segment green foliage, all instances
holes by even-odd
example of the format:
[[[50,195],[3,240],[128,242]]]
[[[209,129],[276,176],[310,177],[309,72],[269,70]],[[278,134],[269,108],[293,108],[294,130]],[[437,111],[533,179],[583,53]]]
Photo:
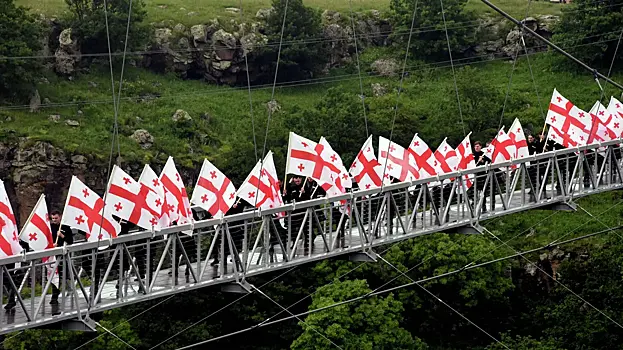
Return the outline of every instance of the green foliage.
[[[536,340],[529,336],[521,337],[523,336],[517,336],[514,338],[508,334],[504,334],[500,340],[504,345],[498,343],[494,343],[487,348],[487,350],[495,350],[508,349],[508,348],[516,350],[565,350],[565,348],[559,346],[559,341],[552,339],[546,339]]]
[[[14,4],[13,0],[0,0],[0,100],[7,97],[23,98],[32,90],[35,79],[41,68],[40,60],[15,58],[36,55],[41,46],[40,41],[41,27],[35,20],[34,16],[28,13],[26,8]]]
[[[555,29],[554,40],[570,53],[591,66],[605,68],[609,67],[615,52],[623,23],[623,0],[604,1],[584,0],[573,0],[570,5],[563,9],[561,20]],[[615,67],[621,67],[620,61],[623,56],[623,50],[619,50],[615,59]],[[578,65],[562,65],[560,66],[576,68]]]
[[[402,303],[398,301],[391,294],[384,298],[376,296],[367,298],[360,302],[346,304],[309,315],[304,321],[298,324],[305,330],[292,344],[291,349],[326,349],[333,346],[328,340],[316,333],[319,332],[336,344],[345,349],[416,349],[420,350],[427,349],[427,345],[417,338],[413,338],[410,333],[400,327],[401,314],[403,310]],[[338,282],[319,288],[314,295],[310,310],[329,305],[363,295],[371,292],[365,280],[349,280],[351,281]]]
[[[65,0],[69,9],[69,15],[67,21],[70,27],[76,30],[76,34],[80,39],[81,53],[97,53],[108,52],[108,41],[106,29],[106,9],[108,18],[108,25],[110,37],[110,50],[114,53],[123,50],[125,45],[125,37],[130,5],[131,3],[130,27],[127,46],[129,51],[143,48],[149,33],[148,28],[143,22],[146,15],[145,6],[142,0],[113,0],[103,1],[81,0]]]
[[[265,80],[272,82],[275,72],[285,13],[285,22],[278,75],[278,82],[306,79],[313,77],[323,68],[327,58],[326,49],[323,43],[317,40],[322,34],[321,20],[319,11],[305,6],[302,0],[273,0],[273,5],[275,9],[268,18],[266,25],[266,33],[268,40],[273,45],[263,47],[260,54],[259,61],[266,67],[265,74]]]
[[[419,0],[413,24],[414,31],[411,41],[410,49],[415,58],[431,61],[446,61],[449,57],[447,47],[448,43],[445,32],[442,18],[441,3],[437,0]],[[453,58],[461,57],[461,52],[475,41],[475,31],[471,26],[466,26],[466,22],[474,21],[477,17],[471,12],[464,11],[468,0],[445,0],[443,3],[446,22],[448,29],[448,36]],[[394,29],[394,36],[403,46],[407,43],[413,17],[414,8],[416,1],[408,0],[391,0],[390,5],[393,17]]]

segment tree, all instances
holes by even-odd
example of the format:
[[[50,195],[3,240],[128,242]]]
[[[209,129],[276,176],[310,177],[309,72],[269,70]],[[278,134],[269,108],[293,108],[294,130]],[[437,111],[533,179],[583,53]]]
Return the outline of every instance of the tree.
[[[411,44],[411,50],[413,57],[430,61],[448,61],[447,41],[443,23],[440,1],[436,0],[420,0],[416,11]],[[465,22],[473,22],[476,18],[473,13],[465,11],[466,0],[445,0],[443,4],[451,50],[454,58],[461,56],[461,52],[475,41],[475,30],[469,26],[465,26]],[[412,22],[414,7],[416,2],[411,0],[391,0],[390,7],[393,16],[394,30],[393,37],[403,44],[406,44]]]
[[[559,346],[559,342],[553,339],[546,339],[536,340],[529,336],[521,337],[523,336],[517,336],[514,338],[507,334],[503,334],[500,340],[504,345],[497,343],[497,342],[487,347],[487,350],[500,350],[510,348],[516,350],[565,350],[564,348]]]
[[[99,53],[108,52],[108,40],[106,30],[106,14],[103,4],[107,4],[108,25],[110,37],[110,46],[111,52],[123,51],[125,44],[125,37],[130,5],[131,4],[130,28],[128,38],[128,50],[140,49],[148,37],[148,27],[143,23],[146,13],[143,0],[109,0],[105,2],[101,0],[66,0],[70,13],[67,21],[70,27],[75,29],[80,40],[81,53]]]
[[[553,38],[555,42],[582,61],[592,66],[606,68],[610,66],[617,46],[623,22],[623,0],[598,1],[590,0],[575,0],[563,8],[561,20],[554,30],[555,34]],[[623,55],[623,50],[618,50],[615,67],[620,67],[620,60]],[[563,67],[578,67],[571,64],[564,64]]]
[[[291,349],[327,349],[333,346],[328,340],[316,333],[319,332],[336,344],[346,349],[427,349],[427,345],[417,338],[412,338],[411,334],[400,326],[401,314],[403,310],[401,303],[390,294],[386,297],[375,296],[353,303],[341,305],[328,310],[312,314],[299,324],[303,329],[303,333],[292,344]],[[311,310],[363,295],[370,291],[365,280],[352,280],[350,281],[338,281],[330,285],[322,287],[314,294],[312,303],[309,308]]]
[[[322,36],[321,18],[319,12],[311,8],[304,6],[302,0],[273,0],[273,8],[275,9],[267,19],[266,34],[270,45],[263,47],[259,54],[259,63],[265,67],[265,80],[272,82],[276,66],[283,23],[287,5],[287,13],[285,17],[285,24],[279,64],[278,78],[280,82],[311,78],[322,69],[327,60],[326,49],[322,42],[316,40]]]
[[[35,77],[41,67],[40,60],[16,57],[34,56],[41,47],[40,43],[41,27],[35,20],[34,16],[28,13],[26,8],[14,4],[13,0],[0,0],[0,96],[20,98],[32,90]]]

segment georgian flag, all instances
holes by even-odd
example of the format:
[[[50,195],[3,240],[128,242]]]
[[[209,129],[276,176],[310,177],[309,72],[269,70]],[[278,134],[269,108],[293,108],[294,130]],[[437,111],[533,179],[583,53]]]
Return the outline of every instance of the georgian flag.
[[[29,247],[35,251],[41,251],[46,249],[53,248],[56,242],[54,242],[50,226],[47,206],[45,200],[45,196],[43,193],[39,199],[20,233],[20,239],[23,241],[28,243]]]
[[[372,135],[370,135],[366,142],[363,145],[360,151],[350,167],[349,172],[357,184],[360,189],[365,190],[381,187],[382,184],[381,177],[383,177],[382,170],[382,166],[376,158],[372,143]],[[389,185],[389,174],[386,174],[385,183]]]
[[[199,176],[191,198],[191,203],[195,204],[210,213],[213,217],[218,218],[223,217],[236,201],[235,196],[236,190],[232,182],[222,172],[206,159],[204,160]]]
[[[616,136],[615,138],[621,138],[623,131],[623,104],[615,98],[611,96],[611,99],[607,108],[607,109],[612,116],[612,120],[608,124],[608,128],[614,132]]]
[[[384,169],[383,173],[391,176],[402,182],[407,181],[413,181],[419,179],[419,170],[415,159],[411,153],[403,147],[383,137],[379,137],[379,152],[378,159]]]
[[[458,166],[459,160],[457,156],[457,152],[447,143],[447,138],[445,138],[434,153],[435,160],[434,165],[437,172],[440,175],[456,171]]]
[[[162,227],[162,221],[163,223],[162,214],[167,206],[165,198],[165,191],[162,185],[158,176],[152,168],[147,164],[146,164],[139,178],[140,185],[148,188],[154,193],[156,197],[154,203],[159,217],[158,227]],[[166,226],[169,226],[167,220],[165,220]]]
[[[19,243],[17,225],[9,199],[3,182],[0,179],[0,257],[5,257],[18,254],[23,250]]]
[[[485,153],[489,159],[491,159],[492,164],[494,164],[511,160],[515,156],[516,152],[516,148],[514,143],[508,135],[504,131],[504,127],[502,127],[496,136],[485,150]]]
[[[169,227],[174,221],[178,225],[188,224],[193,222],[192,213],[190,203],[184,184],[180,175],[176,168],[172,157],[169,157],[160,175],[159,180],[165,191],[165,202],[163,206],[161,221],[161,227]],[[192,231],[184,232],[192,235]]]
[[[110,177],[106,199],[106,207],[110,206],[113,214],[114,215],[147,230],[158,230],[161,212],[161,208],[158,204],[160,198],[157,193],[148,187],[136,181],[124,171],[115,165]]]
[[[329,183],[334,183],[336,178],[342,173],[335,163],[339,157],[333,152],[330,156],[325,150],[325,146],[298,135],[290,131],[289,137],[288,152],[286,166],[286,173],[309,177],[315,180],[320,184]]]
[[[254,207],[261,209],[270,209],[283,206],[283,202],[281,197],[277,174],[273,159],[272,151],[269,151],[263,161],[259,161],[245,180],[236,193],[236,195]]]
[[[457,165],[456,170],[467,170],[476,168],[474,157],[471,146],[470,140],[471,132],[470,132],[459,145],[456,149],[456,153],[458,161]],[[464,175],[464,182],[468,190],[473,184],[474,174],[469,175]]]
[[[415,160],[416,164],[419,169],[419,176],[422,178],[433,177],[437,175],[437,172],[435,166],[435,158],[433,153],[427,144],[416,133],[413,138],[409,146],[408,151]]]
[[[109,206],[104,206],[104,201],[94,192],[83,183],[76,177],[76,176],[72,176],[72,178],[66,202],[61,221],[61,224],[80,230],[86,233],[87,240],[91,242],[95,242],[117,237],[120,231],[120,225],[112,216],[112,208]]]
[[[331,164],[340,172],[336,174],[332,172],[331,177],[331,181],[319,181],[319,185],[324,189],[328,196],[334,196],[345,193],[347,188],[352,188],[352,181],[340,157],[332,148],[328,142],[323,136],[318,143],[320,147],[321,151],[319,155],[324,162]]]
[[[592,123],[590,115],[578,108],[572,103],[561,95],[556,89],[554,89],[546,120],[546,124],[550,125],[550,129],[548,133],[547,139],[553,141],[566,147],[575,147],[585,145],[588,140],[590,130]]]
[[[521,159],[529,156],[529,151],[526,138],[522,127],[520,122],[518,118],[516,118],[510,128],[508,132],[508,136],[512,141],[514,145],[516,150],[514,156],[513,154],[513,159]]]
[[[588,144],[604,142],[620,138],[622,125],[621,124],[621,118],[617,112],[612,113],[610,109],[604,107],[598,100],[593,106],[589,112],[593,121],[593,124],[590,130]]]

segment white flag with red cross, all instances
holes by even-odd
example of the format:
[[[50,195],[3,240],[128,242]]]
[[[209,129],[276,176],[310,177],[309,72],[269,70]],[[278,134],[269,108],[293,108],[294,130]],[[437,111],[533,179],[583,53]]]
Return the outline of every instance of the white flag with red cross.
[[[508,135],[504,130],[504,127],[502,127],[496,136],[491,142],[489,146],[485,149],[485,153],[488,158],[491,159],[492,164],[508,161],[514,158],[516,152],[516,148],[514,143]]]
[[[383,177],[382,170],[382,166],[376,158],[372,143],[372,135],[370,135],[366,142],[363,145],[360,151],[350,167],[349,171],[355,182],[357,182],[359,188],[363,190],[371,189],[381,187],[382,185],[381,177]],[[385,181],[386,185],[390,183],[389,178],[389,174],[387,174]]]
[[[435,167],[435,157],[433,153],[427,144],[416,133],[413,138],[409,146],[408,151],[415,160],[416,164],[419,169],[419,174],[420,178],[424,178],[433,177],[437,175],[437,171]]]
[[[440,175],[453,172],[457,170],[459,160],[456,152],[447,142],[447,138],[445,138],[434,153],[435,160],[434,165],[437,172]]]
[[[0,179],[0,257],[12,256],[13,255],[18,254],[23,250],[20,244],[19,245],[18,231],[14,214],[3,182]]]
[[[590,130],[592,123],[590,115],[577,107],[572,103],[561,95],[555,88],[554,90],[547,115],[546,122],[550,127],[548,134],[547,139],[562,145],[567,148],[585,145],[588,140]]]
[[[589,135],[588,144],[599,143],[617,139],[620,138],[621,132],[621,118],[617,112],[612,113],[611,110],[602,105],[598,100],[593,106],[589,112],[593,122]]]
[[[87,240],[91,242],[106,240],[117,237],[120,231],[120,225],[112,216],[112,207],[103,205],[105,201],[83,183],[75,176],[73,176],[71,182],[66,202],[61,221],[61,224],[80,230],[86,233]]]
[[[54,242],[49,222],[49,218],[47,206],[45,200],[45,195],[42,194],[36,204],[20,233],[20,239],[25,242],[27,242],[30,248],[35,251],[40,251],[54,247],[55,242]]]
[[[615,98],[611,96],[611,99],[607,108],[607,109],[612,116],[612,119],[608,125],[608,128],[616,133],[616,138],[621,138],[623,131],[623,104]]]
[[[391,176],[402,182],[405,181],[413,181],[419,179],[419,170],[415,159],[409,151],[403,147],[383,137],[379,137],[379,154],[378,159],[384,169],[383,173]]]
[[[608,107],[609,112],[610,111],[614,114],[618,114],[619,117],[623,118],[623,103],[622,103],[617,99],[613,97],[611,97]]]
[[[158,230],[161,213],[161,200],[159,195],[149,187],[136,181],[128,174],[120,168],[115,165],[110,177],[106,199],[106,206],[110,206],[113,214],[114,215],[147,230]]]
[[[456,149],[456,153],[458,161],[456,168],[456,170],[467,170],[476,168],[476,165],[473,154],[470,141],[471,131],[459,145]],[[464,175],[463,177],[467,190],[473,185],[474,174],[469,175]]]
[[[236,195],[247,202],[255,208],[264,209],[273,209],[284,205],[281,197],[278,181],[276,169],[274,164],[272,151],[269,151],[263,161],[259,161],[237,191]]]
[[[162,227],[161,223],[163,222],[162,218],[162,214],[166,206],[165,192],[164,188],[160,182],[159,176],[156,173],[147,163],[143,169],[138,181],[140,185],[149,188],[156,196],[154,204],[156,208],[158,215],[159,220],[158,225],[159,228]]]
[[[529,156],[529,151],[526,138],[522,127],[520,121],[516,117],[508,132],[508,136],[512,141],[515,147],[515,153],[512,158],[515,159],[520,159],[525,158]]]
[[[330,181],[317,181],[319,185],[323,188],[328,196],[335,196],[346,193],[346,188],[352,188],[352,181],[347,171],[343,165],[343,163],[340,157],[332,148],[328,142],[323,136],[319,142],[320,156],[324,162],[332,164],[340,173],[331,173]]]
[[[193,222],[193,218],[190,203],[182,178],[177,170],[172,157],[169,157],[160,175],[159,180],[164,189],[165,195],[165,201],[161,219],[161,227],[169,227],[174,221],[178,225],[188,224]],[[192,234],[192,230],[185,233]]]
[[[320,184],[329,183],[333,182],[340,174],[340,170],[334,163],[338,158],[335,153],[328,155],[329,152],[325,151],[325,146],[298,135],[290,131],[289,137],[288,152],[286,164],[286,173],[299,175],[312,178]]]
[[[191,198],[191,203],[195,204],[204,209],[214,217],[219,218],[223,217],[236,201],[235,197],[236,189],[231,181],[222,172],[206,159],[204,160],[199,176]]]

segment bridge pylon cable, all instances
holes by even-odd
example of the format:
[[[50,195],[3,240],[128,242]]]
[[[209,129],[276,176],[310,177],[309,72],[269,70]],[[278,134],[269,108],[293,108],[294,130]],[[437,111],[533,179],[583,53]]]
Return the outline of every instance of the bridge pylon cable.
[[[443,4],[443,0],[439,0],[440,2],[441,11],[444,28],[445,35],[446,39],[448,52],[452,71],[454,87],[457,100],[458,109],[461,122],[461,126],[463,131],[464,137],[467,135],[464,121],[460,99],[460,96],[457,83],[456,73],[454,65],[451,47],[449,37],[447,24],[445,16],[445,12]]]
[[[255,126],[255,121],[253,109],[253,102],[251,90],[251,85],[249,68],[248,55],[247,50],[243,47],[243,53],[245,61],[246,72],[247,84],[248,95],[251,120],[252,131],[254,147],[255,160],[256,164],[258,160],[258,151]],[[241,30],[240,39],[244,38],[244,31],[245,27],[243,19],[243,11],[242,0],[239,0],[240,18],[240,26]]]
[[[497,343],[501,345],[505,348],[511,350],[508,346],[485,330],[474,322],[465,316],[460,312],[441,299],[436,295],[427,289],[419,283],[416,283],[416,281],[396,267],[396,266],[384,258],[379,256],[379,260],[380,259],[393,269],[419,287],[435,299],[447,307],[452,311],[475,327]]]
[[[482,230],[486,232],[495,239],[503,243],[507,247],[513,251],[517,254],[523,259],[547,276],[566,290],[571,293],[577,298],[609,320],[623,330],[623,326],[618,322],[611,318],[611,317],[578,294],[570,288],[564,284],[540,267],[535,263],[529,259],[523,254],[508,244],[503,242],[500,238],[484,227]]]
[[[507,88],[501,114],[497,130],[499,131],[501,129],[504,115],[506,108],[507,103],[512,85],[514,72],[516,67],[517,62],[519,59],[518,55],[522,47],[518,45],[512,58],[513,62],[510,73],[509,77],[509,81],[507,85]],[[527,5],[526,12],[524,16],[524,19],[528,17],[531,4],[533,0],[529,0]],[[525,43],[523,40],[523,30],[524,29],[520,28],[520,32],[522,36],[522,41],[525,48]],[[532,73],[532,70],[529,71]]]
[[[122,342],[125,345],[130,348],[134,350],[136,350],[136,348],[131,345],[121,338],[115,334],[110,330],[109,330],[98,322],[95,322],[95,324],[101,328],[107,333],[111,335],[115,338]]]
[[[552,48],[566,57],[570,59],[585,69],[608,82],[609,83],[622,90],[623,90],[623,85],[619,84],[608,77],[600,73],[595,69],[589,66],[552,42],[537,33],[533,30],[528,27],[520,21],[516,19],[504,11],[497,6],[493,4],[488,0],[481,0],[483,3],[509,20],[519,26],[526,31],[536,38],[545,43]]]
[[[200,345],[206,344],[232,336],[241,334],[263,327],[269,326],[294,319],[298,317],[306,316],[311,314],[328,310],[338,306],[345,305],[365,299],[372,296],[385,294],[409,287],[414,285],[423,283],[457,274],[465,271],[480,268],[495,263],[518,257],[518,252],[504,257],[494,259],[478,264],[468,266],[430,277],[425,278],[398,286],[377,291],[357,297],[315,309],[299,313],[294,316],[290,316],[278,319],[273,321],[232,332],[213,338],[201,341],[186,347],[177,349],[178,350],[186,349]],[[564,241],[560,241],[557,245],[563,245],[593,237],[600,234],[611,232],[613,230],[606,229],[581,236]],[[551,248],[553,243],[550,242],[549,244],[522,252],[521,254],[528,254]],[[621,229],[623,226],[619,226],[613,229]]]
[[[354,14],[352,6],[352,0],[349,0],[349,5],[351,25],[353,32],[353,38],[355,49],[356,58],[357,72],[359,80],[360,92],[361,93],[360,97],[362,104],[362,109],[364,120],[366,133],[366,137],[369,137],[370,133],[369,132],[367,116],[366,110],[364,89],[363,88],[363,82],[361,73],[361,69],[359,55],[359,51],[358,47],[356,25],[355,26]]]

